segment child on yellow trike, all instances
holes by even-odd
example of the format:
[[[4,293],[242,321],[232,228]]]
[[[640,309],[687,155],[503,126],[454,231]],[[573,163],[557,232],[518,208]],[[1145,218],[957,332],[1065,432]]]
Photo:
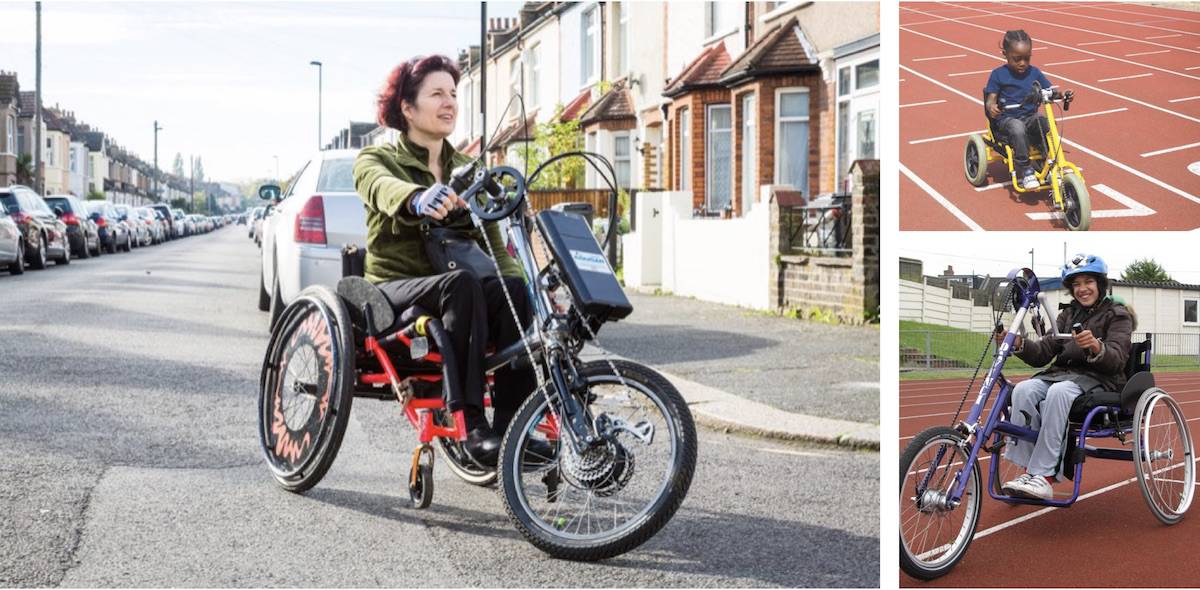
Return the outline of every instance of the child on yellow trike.
[[[1039,69],[1031,64],[1032,40],[1023,30],[1007,31],[1001,45],[1007,64],[992,71],[984,91],[986,113],[989,123],[988,132],[969,135],[964,152],[964,171],[968,181],[976,187],[986,186],[988,163],[998,158],[1007,164],[1013,188],[1019,193],[1052,190],[1054,209],[1060,213],[1067,227],[1072,230],[1086,230],[1090,227],[1091,207],[1085,181],[1079,168],[1066,160],[1052,106],[1054,101],[1061,101],[1064,111],[1068,110],[1075,93],[1069,90],[1060,94]],[[1044,116],[1037,111],[1044,108]]]

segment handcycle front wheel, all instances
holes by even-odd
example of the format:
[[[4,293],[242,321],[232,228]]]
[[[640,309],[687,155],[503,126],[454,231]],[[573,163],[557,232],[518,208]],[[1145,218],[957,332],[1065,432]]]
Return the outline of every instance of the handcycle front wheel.
[[[968,137],[964,150],[964,173],[969,183],[976,187],[983,187],[986,183],[988,160],[988,149],[980,134],[973,134]]]
[[[1071,172],[1062,175],[1061,191],[1063,202],[1063,208],[1064,220],[1068,228],[1073,231],[1085,231],[1090,228],[1091,218],[1091,210],[1090,197],[1084,180]]]
[[[1152,513],[1164,524],[1171,525],[1180,521],[1190,506],[1196,485],[1194,448],[1187,422],[1178,404],[1162,389],[1154,387],[1143,393],[1135,407],[1134,420],[1135,469],[1139,487]]]
[[[338,452],[349,418],[353,396],[354,352],[350,319],[340,299],[324,285],[307,288],[281,313],[270,338],[260,378],[258,413],[259,439],[268,467],[277,483],[286,490],[299,493],[312,488],[324,477]]]
[[[949,490],[955,482],[955,475],[969,458],[961,434],[948,427],[933,427],[915,436],[900,457],[900,565],[904,572],[917,579],[930,580],[946,574],[962,559],[974,536],[979,517],[982,497],[982,486],[978,462],[972,463],[960,503],[952,506],[948,501]]]
[[[613,361],[627,388],[615,374],[607,361],[585,362],[578,372],[587,389],[587,418],[595,423],[609,425],[598,444],[591,445],[582,453],[576,452],[564,428],[558,424],[556,393],[536,392],[525,401],[510,424],[501,448],[501,486],[506,510],[519,531],[530,543],[555,558],[583,561],[603,560],[630,551],[652,537],[670,520],[686,496],[695,469],[697,444],[694,422],[686,404],[671,382],[649,368],[629,361]],[[535,448],[553,449],[551,457],[540,454]],[[546,444],[530,445],[535,440]]]

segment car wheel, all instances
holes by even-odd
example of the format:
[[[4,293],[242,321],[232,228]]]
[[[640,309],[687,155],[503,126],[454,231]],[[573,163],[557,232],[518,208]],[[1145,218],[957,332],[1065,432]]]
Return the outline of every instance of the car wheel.
[[[40,245],[30,265],[34,270],[42,270],[48,267],[46,250],[47,248],[47,244],[44,235],[39,235],[39,243]]]
[[[285,306],[282,300],[278,275],[278,269],[276,268],[269,305],[269,331],[273,331]]]
[[[261,311],[270,311],[271,295],[267,290],[265,284],[265,277],[260,266],[260,288],[258,304],[258,309]]]
[[[71,260],[71,250],[69,242],[70,241],[64,240],[63,249],[63,253],[61,257],[56,261],[56,265],[61,266],[69,265]]]
[[[82,242],[79,254],[79,259],[89,259],[91,256],[91,252],[88,246],[86,235],[83,235]]]
[[[133,240],[131,235],[127,234],[126,242],[124,248],[125,252],[131,252],[133,245]]]
[[[19,239],[17,245],[17,258],[12,262],[8,268],[9,272],[13,275],[19,275],[24,273],[25,260],[24,241],[23,239]]]

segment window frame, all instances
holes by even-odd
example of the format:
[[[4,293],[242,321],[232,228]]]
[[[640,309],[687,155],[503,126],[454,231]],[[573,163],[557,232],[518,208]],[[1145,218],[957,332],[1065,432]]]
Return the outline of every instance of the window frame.
[[[581,17],[581,55],[580,71],[581,79],[581,88],[585,88],[599,80],[600,60],[600,13],[598,5],[593,4],[583,10]]]
[[[803,123],[808,126],[809,133],[807,135],[809,152],[811,148],[812,112],[811,91],[807,86],[778,87],[775,93],[774,150],[775,154],[773,176],[774,184],[783,184],[781,178],[782,146],[782,127],[784,123]],[[785,94],[804,94],[809,101],[808,115],[803,117],[782,117],[781,112],[782,99]],[[809,173],[806,153],[804,186],[794,188],[801,191],[806,201],[811,198],[808,185],[808,180]]]
[[[616,28],[617,41],[616,46],[618,54],[616,62],[617,73],[617,77],[623,76],[631,72],[629,23],[630,23],[630,4],[628,0],[616,2],[617,19],[618,25]]]
[[[529,66],[530,75],[529,92],[530,96],[525,98],[530,100],[535,108],[540,104],[540,77],[542,64],[540,57],[541,43],[539,42],[532,45],[527,51],[527,60],[524,62]]]
[[[733,203],[733,167],[735,163],[733,157],[733,106],[728,103],[710,103],[705,106],[705,126],[704,130],[705,154],[705,194],[704,199],[705,209],[711,212],[725,210],[711,208],[713,201],[713,192],[717,185],[714,181],[713,174],[717,160],[713,151],[715,146],[714,141],[718,134],[727,134],[729,142],[729,178],[731,182],[725,188],[728,192],[730,207]],[[723,130],[717,130],[713,128],[713,113],[720,109],[725,109],[728,113],[730,126]]]
[[[850,142],[846,146],[852,146],[855,160],[859,157],[857,141],[858,122],[854,106],[856,101],[864,100],[872,96],[881,97],[882,80],[879,74],[875,85],[864,90],[858,87],[858,68],[873,61],[881,63],[881,55],[878,47],[861,53],[857,58],[836,62],[835,86],[840,86],[840,76],[843,70],[849,70],[848,94],[842,95],[840,87],[835,87],[834,136],[835,157],[834,170],[839,186],[848,172],[853,160],[843,163],[843,140]],[[881,109],[877,106],[875,110],[876,148],[875,158],[879,158],[879,128]],[[848,130],[842,130],[841,119],[845,110],[847,114]],[[843,131],[852,131],[849,137],[843,137]]]
[[[628,189],[632,186],[633,180],[633,153],[632,134],[628,131],[617,131],[612,134],[614,178],[618,188]],[[627,164],[629,173],[625,184],[621,183],[620,172],[620,164],[623,162]],[[619,155],[617,149],[617,142],[623,140],[627,142],[627,154],[623,157]]]
[[[756,201],[755,188],[757,178],[758,154],[757,148],[760,137],[757,119],[758,109],[757,92],[753,91],[741,95],[739,99],[739,107],[742,113],[740,131],[739,143],[742,147],[742,156],[740,164],[742,176],[742,191],[740,196],[742,200],[742,215],[748,213]]]
[[[1193,326],[1200,325],[1200,298],[1196,297],[1183,297],[1182,299],[1183,305],[1181,311],[1181,315],[1182,325],[1187,326]],[[1189,302],[1194,303],[1196,308],[1197,321],[1187,321],[1187,305]]]
[[[678,174],[678,185],[680,190],[691,190],[691,175],[687,173],[691,166],[691,144],[692,140],[691,125],[691,112],[690,107],[680,108],[678,112],[679,126],[680,152]]]

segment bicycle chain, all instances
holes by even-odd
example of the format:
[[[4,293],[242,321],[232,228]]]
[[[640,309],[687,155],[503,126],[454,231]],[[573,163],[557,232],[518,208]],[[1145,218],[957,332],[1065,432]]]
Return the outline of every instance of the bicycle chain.
[[[993,338],[991,334],[989,334],[982,353],[976,367],[971,380],[965,390],[962,399],[949,425],[953,428],[958,419],[977,378],[980,370],[989,350],[990,350]],[[999,317],[1002,317],[1010,301],[1013,290],[1015,286],[1015,282],[1010,281],[1009,285],[1001,301],[1001,307],[998,314],[995,313],[995,304],[993,303],[994,320],[999,321]]]

